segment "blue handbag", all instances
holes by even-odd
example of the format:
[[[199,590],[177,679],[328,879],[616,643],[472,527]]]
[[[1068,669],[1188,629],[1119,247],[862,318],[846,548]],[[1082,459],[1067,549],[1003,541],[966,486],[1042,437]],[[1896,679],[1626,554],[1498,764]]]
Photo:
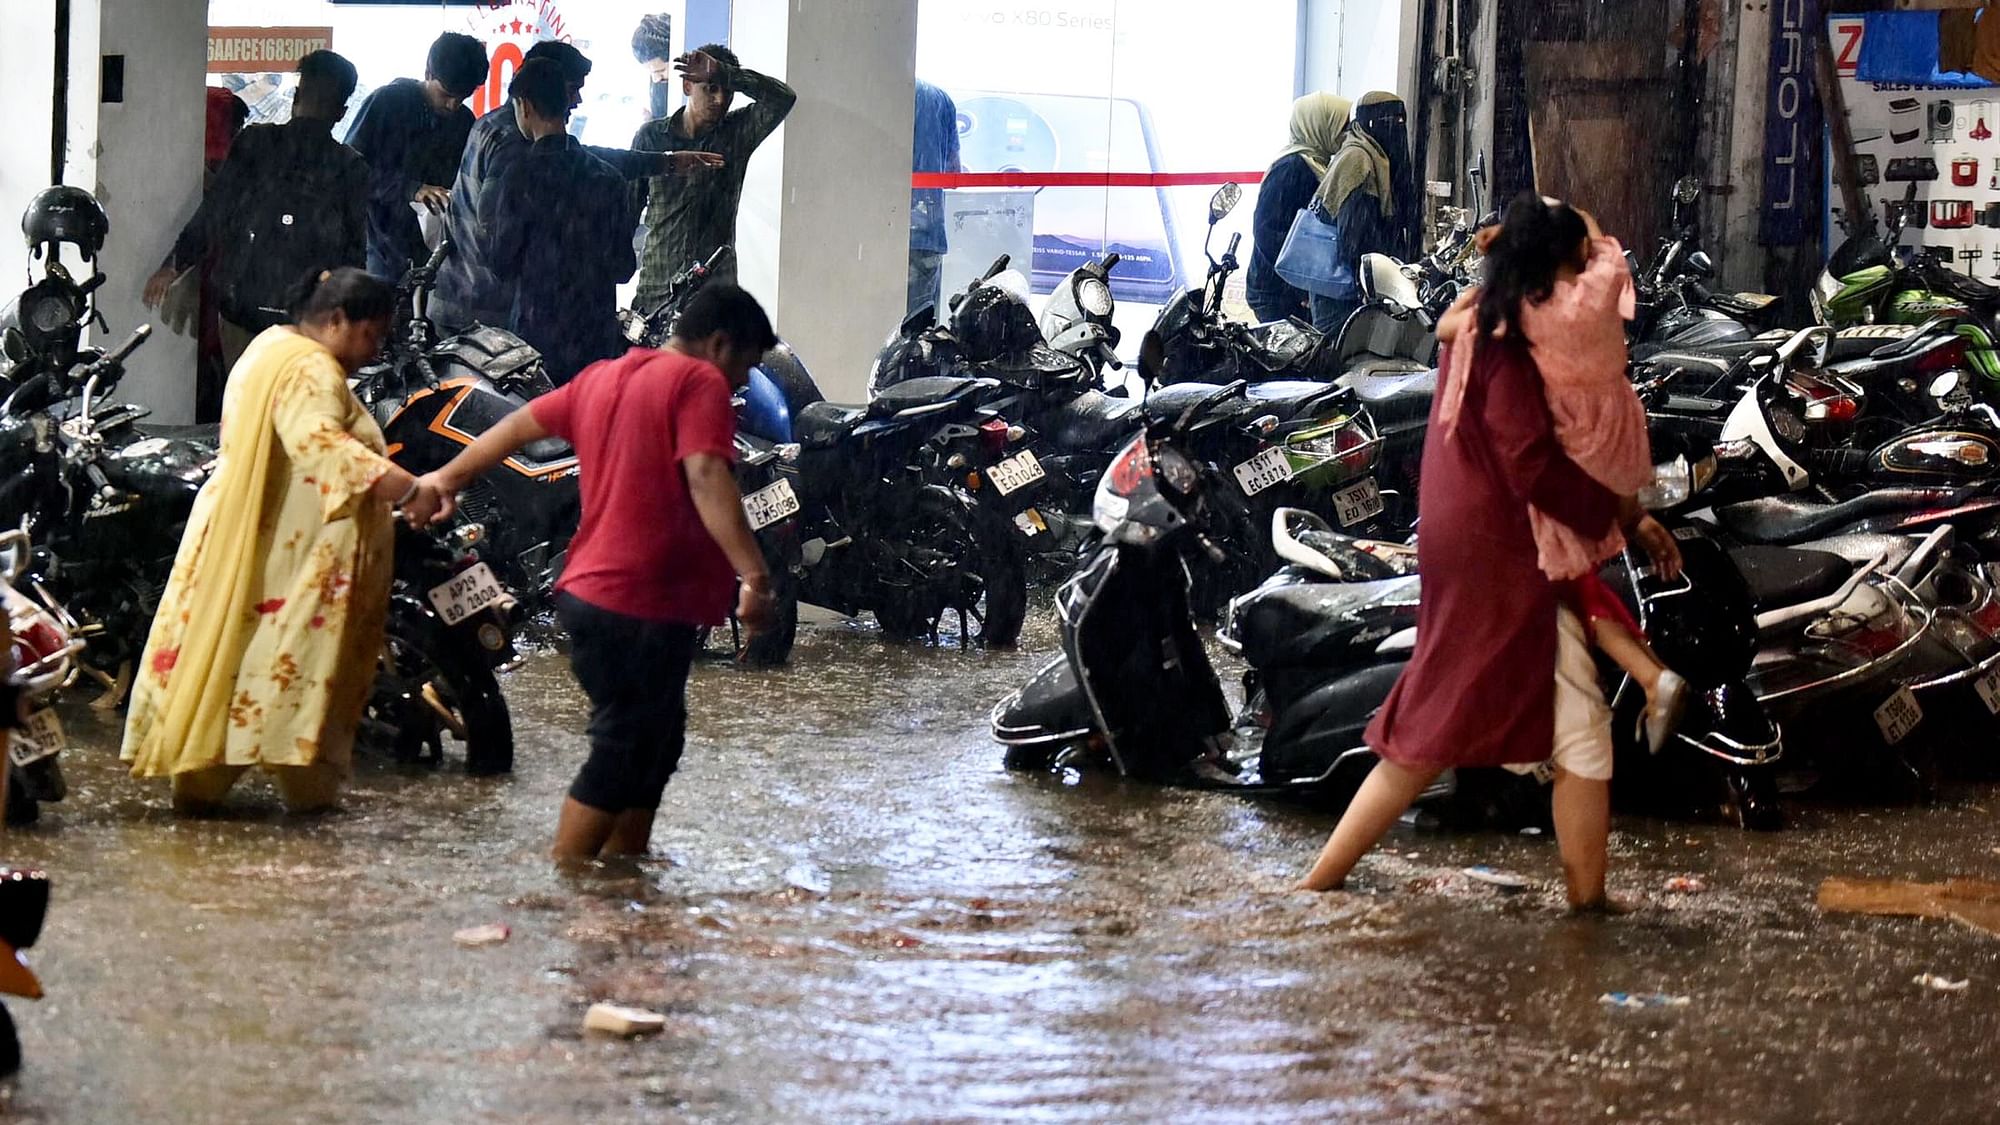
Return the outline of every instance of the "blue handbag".
[[[1275,271],[1288,284],[1312,294],[1336,298],[1350,298],[1356,291],[1357,279],[1342,250],[1335,220],[1326,214],[1319,199],[1315,197],[1295,218],[1275,262]]]

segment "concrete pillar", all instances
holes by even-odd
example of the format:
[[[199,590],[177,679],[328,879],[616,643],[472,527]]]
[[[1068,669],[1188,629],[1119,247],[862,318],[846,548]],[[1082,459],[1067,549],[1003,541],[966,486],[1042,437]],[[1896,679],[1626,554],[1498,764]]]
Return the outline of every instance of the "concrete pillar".
[[[153,316],[139,301],[144,284],[199,201],[201,185],[207,14],[206,0],[71,0],[68,146],[62,181],[92,190],[110,216],[110,236],[98,266],[110,279],[95,295],[109,330],[92,330],[92,342],[110,345]],[[29,262],[15,223],[34,193],[50,184],[56,0],[11,0],[0,7],[0,41],[9,44],[8,64],[0,70],[0,115],[10,122],[8,143],[0,148],[0,298],[8,301],[23,284]],[[192,420],[196,343],[189,337],[158,331],[130,362],[120,397],[151,407],[162,423]],[[123,90],[104,90],[101,83],[107,57],[123,70]]]
[[[1733,52],[1729,68],[1730,86],[1715,93],[1730,95],[1726,164],[1710,181],[1727,187],[1726,193],[1717,193],[1722,220],[1720,228],[1710,227],[1705,248],[1716,258],[1725,286],[1742,290],[1763,290],[1766,250],[1759,244],[1772,14],[1769,4],[1744,4],[1727,14],[1735,26],[1725,26],[1725,38],[1717,53]],[[1718,209],[1711,206],[1708,218]]]
[[[858,401],[865,397],[866,372],[905,308],[917,13],[917,0],[878,0],[862,6],[794,0],[736,0],[731,43],[747,66],[783,77],[800,97],[785,126],[751,166],[739,223],[740,275],[746,287],[774,306],[779,332],[795,347],[831,400]]]
[[[56,0],[25,0],[0,5],[0,41],[9,45],[6,66],[0,66],[0,118],[9,122],[6,142],[0,145],[0,304],[9,301],[24,284],[29,260],[25,245],[18,236],[17,219],[33,195],[51,183],[51,141],[56,44]]]
[[[207,38],[207,0],[97,0],[98,55],[83,56],[73,76],[89,86],[92,96],[73,103],[88,117],[94,110],[96,126],[94,191],[111,216],[111,236],[101,266],[111,279],[97,296],[110,330],[98,336],[113,343],[153,316],[140,302],[142,288],[201,199]],[[160,331],[132,358],[119,397],[150,407],[160,422],[188,422],[193,420],[196,342],[191,337]],[[99,104],[99,57],[124,56],[123,101]]]

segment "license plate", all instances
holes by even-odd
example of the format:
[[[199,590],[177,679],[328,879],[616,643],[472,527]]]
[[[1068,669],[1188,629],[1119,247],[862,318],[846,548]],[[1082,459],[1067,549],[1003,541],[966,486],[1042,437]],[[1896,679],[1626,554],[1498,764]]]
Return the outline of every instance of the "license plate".
[[[1025,450],[992,466],[987,471],[987,477],[1002,495],[1008,495],[1046,477],[1045,471],[1032,451]]]
[[[1337,517],[1343,528],[1372,519],[1385,509],[1378,486],[1371,476],[1334,492],[1333,500]]]
[[[53,709],[43,708],[28,716],[26,730],[15,732],[10,741],[9,756],[14,766],[23,767],[57,753],[66,745],[66,738],[60,721]]]
[[[1246,496],[1253,496],[1293,478],[1294,472],[1289,460],[1280,449],[1273,448],[1265,450],[1249,460],[1235,466],[1233,472]]]
[[[1923,711],[1914,694],[1907,688],[1903,688],[1874,711],[1874,718],[1886,743],[1893,746],[1904,740],[1922,721]]]
[[[1020,530],[1028,537],[1032,537],[1047,531],[1047,524],[1043,517],[1033,508],[1028,508],[1015,516],[1013,521]]]
[[[801,511],[801,504],[789,480],[782,479],[745,496],[743,502],[747,519],[753,531],[757,531]]]
[[[455,626],[469,617],[499,602],[508,595],[486,563],[478,563],[446,582],[430,589],[429,597],[446,626]]]
[[[1980,699],[1990,713],[2000,715],[2000,668],[1987,673],[1975,681],[1975,689]]]

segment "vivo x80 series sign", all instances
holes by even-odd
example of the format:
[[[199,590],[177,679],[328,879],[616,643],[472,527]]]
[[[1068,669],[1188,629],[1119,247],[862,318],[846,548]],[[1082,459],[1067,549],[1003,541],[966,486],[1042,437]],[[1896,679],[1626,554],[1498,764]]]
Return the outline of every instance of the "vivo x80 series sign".
[[[1819,23],[1816,0],[1776,0],[1771,6],[1772,24],[1760,242],[1766,245],[1795,245],[1808,240],[1810,218],[1818,215],[1818,167],[1821,148],[1821,119],[1814,78],[1819,41],[1825,30]]]

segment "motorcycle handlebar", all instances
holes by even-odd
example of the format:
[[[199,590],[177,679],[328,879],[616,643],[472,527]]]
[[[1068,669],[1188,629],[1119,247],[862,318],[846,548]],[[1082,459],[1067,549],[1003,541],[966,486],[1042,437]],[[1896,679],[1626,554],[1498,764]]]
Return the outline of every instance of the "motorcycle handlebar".
[[[95,369],[109,368],[120,364],[150,337],[153,330],[151,324],[141,324],[117,347],[97,361],[91,366]]]
[[[1100,261],[1100,271],[1108,275],[1121,260],[1121,255],[1116,252],[1110,252]]]
[[[1240,231],[1232,234],[1224,255],[1225,259],[1233,257],[1238,250],[1242,236]]]
[[[978,284],[983,284],[995,278],[1007,268],[1011,260],[1009,254],[1001,254],[981,277]]]

